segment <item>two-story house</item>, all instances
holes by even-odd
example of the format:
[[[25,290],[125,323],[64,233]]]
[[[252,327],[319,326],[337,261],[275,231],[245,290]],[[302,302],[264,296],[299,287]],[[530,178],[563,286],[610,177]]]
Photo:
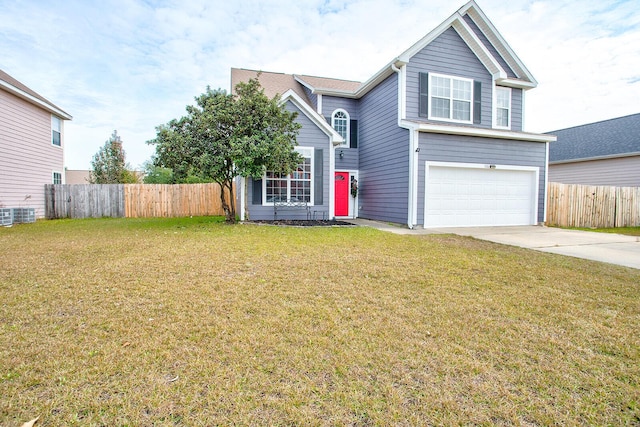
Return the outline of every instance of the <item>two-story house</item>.
[[[36,218],[44,217],[45,201],[44,184],[62,184],[64,179],[64,121],[73,118],[69,114],[0,69],[0,208],[34,208]]]
[[[232,89],[239,82],[258,77],[268,96],[280,94],[287,109],[298,113],[298,121],[302,124],[297,149],[305,158],[296,172],[286,177],[267,171],[261,180],[243,179],[237,189],[240,212],[247,208],[251,219],[273,219],[274,205],[283,201],[307,204],[307,210],[285,210],[277,218],[350,218],[358,217],[404,224],[410,227],[486,226],[493,225],[531,225],[544,222],[548,145],[555,136],[523,132],[523,104],[525,91],[535,87],[538,83],[475,2],[471,1],[363,83],[302,75],[261,72],[234,68],[231,72]]]

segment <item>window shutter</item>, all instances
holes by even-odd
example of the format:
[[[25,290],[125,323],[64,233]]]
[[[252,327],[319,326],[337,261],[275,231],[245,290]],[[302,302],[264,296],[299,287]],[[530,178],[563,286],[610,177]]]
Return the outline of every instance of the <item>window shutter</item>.
[[[314,156],[314,205],[318,206],[323,204],[323,191],[324,187],[323,178],[323,149],[315,149]]]
[[[350,148],[357,148],[358,146],[358,121],[356,120],[350,120]]]
[[[474,105],[473,118],[473,124],[481,124],[481,81],[474,81],[474,97],[473,101]]]
[[[260,179],[253,179],[252,203],[254,205],[261,205],[262,203],[262,180]]]
[[[419,73],[419,117],[428,117],[428,86],[429,84],[428,73]]]

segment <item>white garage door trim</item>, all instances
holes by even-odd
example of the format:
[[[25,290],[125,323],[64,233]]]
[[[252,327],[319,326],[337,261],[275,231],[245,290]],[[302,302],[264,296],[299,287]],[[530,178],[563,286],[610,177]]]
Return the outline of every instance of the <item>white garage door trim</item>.
[[[446,227],[489,226],[514,225],[537,225],[539,178],[539,167],[507,165],[426,161],[425,166],[424,222],[424,228]],[[520,206],[514,211],[513,216],[505,215],[492,215],[491,212],[503,212],[501,207],[494,206],[486,211],[478,210],[466,217],[459,208],[454,207],[447,217],[450,221],[430,221],[430,217],[433,213],[429,206],[430,198],[430,175],[434,168],[444,168],[463,171],[468,170],[475,178],[485,174],[479,170],[502,172],[501,178],[505,178],[503,191],[509,190],[507,183],[517,184],[517,180],[522,185],[528,185],[528,206]],[[476,198],[477,203],[486,203],[487,199]],[[517,173],[509,175],[508,171]],[[474,190],[470,184],[469,191]],[[502,202],[508,200],[503,197]],[[476,196],[483,196],[481,193]],[[483,186],[483,190],[488,189]]]

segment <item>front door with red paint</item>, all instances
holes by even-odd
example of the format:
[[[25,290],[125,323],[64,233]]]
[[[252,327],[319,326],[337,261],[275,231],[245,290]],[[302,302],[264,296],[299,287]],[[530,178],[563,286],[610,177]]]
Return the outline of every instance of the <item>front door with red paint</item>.
[[[335,172],[335,216],[340,217],[349,215],[349,172]]]

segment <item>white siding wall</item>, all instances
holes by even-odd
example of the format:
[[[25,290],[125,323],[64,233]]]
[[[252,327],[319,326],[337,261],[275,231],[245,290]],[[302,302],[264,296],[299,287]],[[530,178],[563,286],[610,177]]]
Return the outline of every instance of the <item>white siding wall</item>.
[[[569,184],[640,187],[640,156],[599,160],[549,165],[549,181],[567,184]]]
[[[62,124],[61,148],[51,144],[51,114],[7,92],[0,90],[0,207],[34,207],[36,212],[36,217],[44,217],[44,184],[52,183],[53,172],[59,172],[64,178],[64,161],[63,157],[64,137],[64,120]]]

